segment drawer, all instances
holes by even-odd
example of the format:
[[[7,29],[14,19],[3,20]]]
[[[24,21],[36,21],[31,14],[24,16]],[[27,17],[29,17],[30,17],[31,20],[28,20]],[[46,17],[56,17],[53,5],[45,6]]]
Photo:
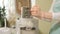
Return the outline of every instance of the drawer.
[[[21,34],[35,34],[35,30],[21,30]]]

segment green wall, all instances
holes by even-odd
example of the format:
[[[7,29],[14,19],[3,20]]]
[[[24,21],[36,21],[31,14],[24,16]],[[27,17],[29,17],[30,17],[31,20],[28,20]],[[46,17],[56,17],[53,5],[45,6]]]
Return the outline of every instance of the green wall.
[[[36,0],[36,4],[39,5],[42,11],[48,11],[51,5],[52,1],[53,0]]]
[[[54,21],[50,22],[42,20],[40,20],[38,25],[39,25],[40,34],[49,34],[49,31],[51,26],[53,22]],[[36,0],[36,4],[40,6],[42,12],[43,11],[49,11],[50,5],[51,7],[52,0]]]

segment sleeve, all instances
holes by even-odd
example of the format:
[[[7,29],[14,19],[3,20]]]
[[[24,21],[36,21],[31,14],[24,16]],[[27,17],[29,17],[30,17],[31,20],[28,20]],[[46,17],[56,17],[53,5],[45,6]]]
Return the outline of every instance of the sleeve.
[[[52,18],[58,20],[60,20],[60,12],[58,13],[53,13],[52,17],[53,16]]]

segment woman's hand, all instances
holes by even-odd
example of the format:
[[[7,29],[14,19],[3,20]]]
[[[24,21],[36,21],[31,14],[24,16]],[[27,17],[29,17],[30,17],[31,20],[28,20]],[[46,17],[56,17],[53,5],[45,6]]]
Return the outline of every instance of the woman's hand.
[[[40,15],[39,5],[38,7],[37,5],[31,8],[31,12],[32,16],[34,16],[39,17]]]

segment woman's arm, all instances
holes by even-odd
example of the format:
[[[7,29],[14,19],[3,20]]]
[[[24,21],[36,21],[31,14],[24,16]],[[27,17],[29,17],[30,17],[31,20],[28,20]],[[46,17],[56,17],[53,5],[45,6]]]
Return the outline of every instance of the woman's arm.
[[[31,8],[31,11],[32,15],[38,17],[40,19],[49,19],[50,20],[55,19],[56,20],[60,20],[60,12],[55,13],[51,12],[45,12],[40,10],[39,6],[33,6],[35,7]]]
[[[52,17],[52,14],[54,13],[48,12],[41,11],[39,7],[37,6],[33,6],[35,7],[31,8],[31,11],[32,15],[37,17],[41,19],[50,19],[51,21]]]
[[[41,11],[39,16],[40,16],[41,19],[47,19],[52,20],[53,14],[54,13],[49,12],[45,12]]]

